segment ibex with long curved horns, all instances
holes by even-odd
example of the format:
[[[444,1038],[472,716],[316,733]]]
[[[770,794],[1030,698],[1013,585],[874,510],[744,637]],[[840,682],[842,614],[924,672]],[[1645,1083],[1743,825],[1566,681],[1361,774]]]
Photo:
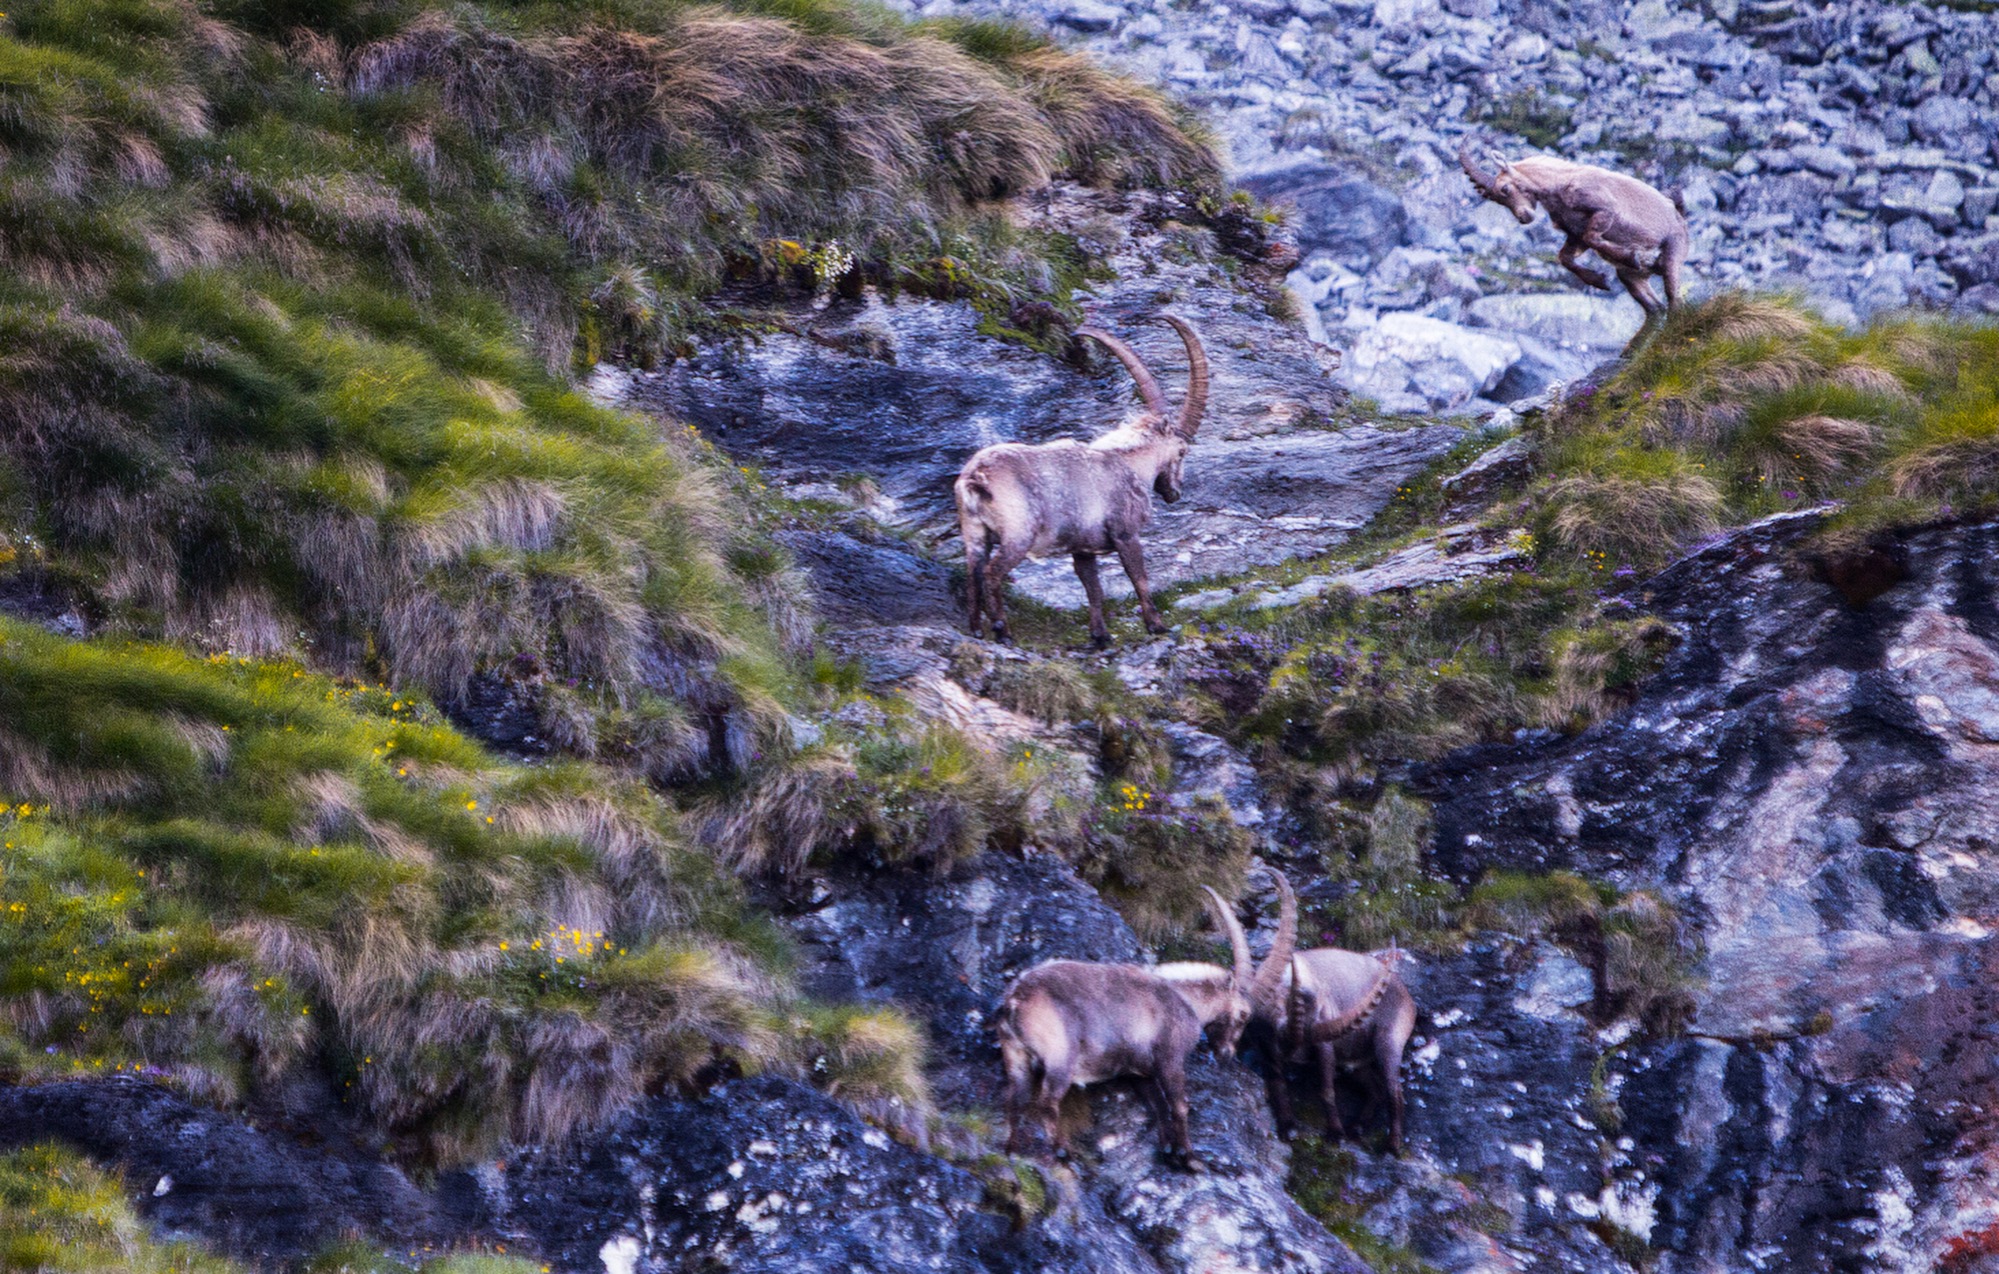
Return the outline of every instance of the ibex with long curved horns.
[[[1460,165],[1483,199],[1506,206],[1523,226],[1532,223],[1536,203],[1547,210],[1551,222],[1567,237],[1558,258],[1563,266],[1589,286],[1608,290],[1609,282],[1601,272],[1578,264],[1576,257],[1590,249],[1612,267],[1629,294],[1646,311],[1648,322],[1679,302],[1679,270],[1687,255],[1690,239],[1683,203],[1628,175],[1551,157],[1534,156],[1501,165],[1492,173],[1481,172],[1464,147],[1459,152]],[[1653,295],[1648,280],[1655,274],[1662,278],[1667,299],[1663,304]]]
[[[1206,901],[1231,943],[1234,969],[1198,962],[1163,964],[1155,967],[1056,960],[1024,971],[1004,993],[995,1021],[1005,1070],[1009,1154],[1020,1149],[1024,1122],[1037,1115],[1058,1154],[1067,1154],[1067,1144],[1058,1123],[1059,1105],[1069,1088],[1129,1074],[1147,1079],[1146,1094],[1158,1121],[1162,1149],[1186,1166],[1194,1166],[1187,1125],[1186,1058],[1210,1023],[1222,1023],[1213,1043],[1221,1057],[1230,1058],[1250,1014],[1251,959],[1244,933],[1232,912],[1211,888]]]
[[[1128,344],[1092,326],[1078,329],[1077,335],[1099,342],[1123,363],[1137,384],[1145,411],[1087,445],[1070,440],[1040,444],[1000,443],[981,449],[966,462],[954,486],[968,569],[968,625],[973,636],[983,636],[982,617],[989,616],[996,639],[1010,641],[1003,600],[1005,579],[1026,557],[1068,551],[1088,598],[1091,641],[1101,649],[1109,644],[1097,557],[1115,551],[1135,589],[1146,628],[1155,634],[1166,630],[1152,602],[1138,533],[1151,521],[1151,492],[1170,503],[1181,497],[1183,460],[1199,426],[1208,394],[1208,365],[1201,342],[1184,320],[1164,315],[1183,340],[1190,362],[1188,389],[1177,418],[1171,413],[1155,376]]]
[[[1415,1003],[1403,982],[1386,963],[1372,955],[1327,947],[1295,952],[1297,901],[1286,877],[1273,869],[1280,897],[1279,933],[1251,985],[1257,1020],[1271,1025],[1276,1051],[1266,1072],[1268,1093],[1281,1136],[1290,1137],[1295,1126],[1287,1080],[1290,1066],[1316,1062],[1329,1137],[1337,1141],[1345,1136],[1337,1100],[1337,1078],[1342,1066],[1371,1063],[1389,1108],[1391,1148],[1399,1154],[1403,1144],[1405,1102],[1399,1077],[1403,1052],[1415,1026]]]

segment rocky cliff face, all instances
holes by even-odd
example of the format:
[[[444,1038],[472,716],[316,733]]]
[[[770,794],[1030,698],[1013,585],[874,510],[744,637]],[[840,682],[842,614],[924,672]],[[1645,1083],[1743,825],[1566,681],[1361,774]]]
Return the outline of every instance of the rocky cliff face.
[[[1567,868],[1665,890],[1693,920],[1706,951],[1691,1032],[1668,1046],[1606,1052],[1623,1126],[1604,1162],[1617,1191],[1649,1200],[1649,1238],[1669,1270],[1987,1268],[1994,1234],[1986,1132],[1995,1081],[1982,1041],[1991,1028],[1989,927],[1995,883],[1994,706],[1999,677],[1992,525],[1932,527],[1875,546],[1865,587],[1838,589],[1784,552],[1818,517],[1809,513],[1754,527],[1685,560],[1652,584],[1646,601],[1680,630],[1683,642],[1631,712],[1573,739],[1461,756],[1434,771],[1439,861],[1467,874],[1498,864]]]
[[[1174,86],[1221,125],[1237,176],[1265,197],[1296,206],[1302,262],[1291,283],[1312,308],[1313,332],[1348,352],[1342,379],[1392,410],[1447,410],[1530,395],[1553,379],[1573,379],[1630,336],[1640,313],[1622,294],[1588,293],[1551,259],[1559,240],[1544,221],[1523,229],[1501,208],[1476,202],[1454,160],[1461,141],[1490,144],[1512,157],[1537,149],[1634,173],[1686,195],[1697,285],[1799,288],[1842,322],[1913,303],[1999,311],[1999,168],[1999,18],[1977,6],[1573,0],[1225,0],[1197,5],[1131,0],[910,0],[922,14],[1004,13],[1072,32],[1096,53]]]
[[[0,1090],[0,1142],[57,1136],[119,1166],[155,1226],[278,1263],[357,1230],[399,1247],[479,1240],[534,1251],[557,1270],[1349,1271],[1430,1267],[1455,1272],[1999,1269],[1999,1213],[1987,1126],[1993,1105],[1991,929],[1999,909],[1999,526],[1943,524],[1902,532],[1833,558],[1815,554],[1813,511],[1735,531],[1612,599],[1671,628],[1674,647],[1626,708],[1572,738],[1537,729],[1398,773],[1436,812],[1418,856],[1435,879],[1463,888],[1495,871],[1573,872],[1621,896],[1634,924],[1651,898],[1670,905],[1685,966],[1612,988],[1574,933],[1495,920],[1404,965],[1422,1012],[1408,1058],[1409,1154],[1278,1142],[1253,1071],[1200,1050],[1191,1063],[1194,1143],[1213,1171],[1179,1174],[1156,1161],[1151,1118],[1130,1086],[1107,1085],[1074,1103],[1080,1153],[1072,1164],[1009,1162],[992,1153],[999,1072],[985,1019],[1006,981],[1041,958],[1151,959],[1128,923],[1052,851],[989,852],[941,874],[836,863],[769,907],[796,946],[803,987],[827,999],[897,1005],[926,1026],[941,1120],[924,1146],[900,1142],[812,1087],[776,1076],[735,1078],[696,1098],[661,1095],[586,1144],[510,1156],[419,1186],[346,1129],[322,1093],[243,1117],[216,1115],[134,1081]],[[1156,584],[1183,588],[1171,637],[1141,640],[1125,604],[1116,652],[999,650],[958,632],[948,481],[979,444],[1098,433],[1129,409],[1122,370],[1073,367],[983,333],[969,305],[915,299],[794,300],[758,338],[712,339],[657,374],[600,373],[595,392],[693,425],[786,497],[785,539],[813,581],[828,646],[871,686],[983,738],[1066,749],[1084,770],[1101,764],[1096,722],[1034,719],[998,701],[999,671],[1051,663],[1113,678],[1172,755],[1172,805],[1221,810],[1314,901],[1336,894],[1310,816],[1187,703],[1191,686],[1228,711],[1232,656],[1201,626],[1226,605],[1284,614],[1338,589],[1377,594],[1528,566],[1501,517],[1479,524],[1534,460],[1523,438],[1495,446],[1451,482],[1436,533],[1360,554],[1354,538],[1474,432],[1449,423],[1386,424],[1355,414],[1334,373],[1384,401],[1451,407],[1572,374],[1622,332],[1595,300],[1548,290],[1550,254],[1472,208],[1445,161],[1472,103],[1530,84],[1557,98],[1579,147],[1618,141],[1648,104],[1672,100],[1683,172],[1716,276],[1778,281],[1806,259],[1867,262],[1925,288],[1981,240],[1986,168],[1985,16],[1909,7],[1791,15],[1404,4],[1139,10],[1074,0],[1050,15],[1210,96],[1248,168],[1300,202],[1318,323],[1348,346],[1346,365],[1272,311],[1285,254],[1235,242],[1213,214],[1166,198],[1057,192],[1025,214],[1071,229],[1114,274],[1090,298],[1097,322],[1129,335],[1176,394],[1184,359],[1150,314],[1168,304],[1202,328],[1217,385],[1180,505],[1162,510],[1146,541]],[[1065,561],[1017,577],[1057,632],[1081,599]],[[1890,177],[1956,173],[1961,199],[1941,185],[1935,213],[1898,211]],[[1876,241],[1917,215],[1943,245],[1924,257]],[[1854,276],[1810,271],[1857,311],[1910,294],[1854,292]],[[1973,123],[1923,144],[1939,101],[1964,103]],[[1787,189],[1814,211],[1754,223]],[[1778,111],[1802,85],[1812,90],[1799,135]],[[1293,1197],[1333,1198],[1338,1237]]]

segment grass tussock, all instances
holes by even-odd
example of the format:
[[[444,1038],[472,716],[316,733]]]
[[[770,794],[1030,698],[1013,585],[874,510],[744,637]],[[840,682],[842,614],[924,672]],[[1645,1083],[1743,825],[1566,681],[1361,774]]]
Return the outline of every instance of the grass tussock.
[[[1575,396],[1541,428],[1545,478],[1531,496],[1545,547],[1605,569],[1648,570],[1726,525],[1821,501],[1840,501],[1851,529],[1991,506],[1999,467],[1999,328],[1933,316],[1891,316],[1853,332],[1822,322],[1792,299],[1725,293],[1675,311],[1655,340],[1609,381]]]
[[[500,763],[441,723],[434,710],[380,688],[327,681],[290,666],[219,657],[199,661],[165,648],[73,643],[0,620],[0,718],[9,809],[0,818],[0,963],[12,971],[0,993],[0,1038],[13,1066],[43,1074],[141,1073],[224,1102],[297,1069],[327,1072],[358,1111],[426,1161],[460,1160],[506,1138],[552,1141],[604,1121],[655,1086],[691,1083],[713,1067],[784,1064],[789,1054],[771,1018],[779,988],[727,934],[737,926],[730,892],[680,840],[670,814],[643,789],[570,764],[527,769]]]
[[[1241,893],[1250,863],[1251,837],[1224,808],[1208,800],[1179,805],[1135,781],[1107,783],[1099,801],[1084,817],[1080,836],[1071,856],[1079,874],[1119,911],[1142,940],[1152,944],[1173,936],[1202,933],[1205,920],[1202,886],[1211,886],[1228,898]]]
[[[945,725],[918,719],[906,703],[860,694],[841,710],[821,740],[797,752],[768,759],[731,790],[711,796],[696,813],[703,841],[742,875],[797,882],[814,863],[857,861],[879,867],[917,864],[941,872],[991,846],[1011,849],[1060,825],[1071,779],[1055,755],[1026,746],[999,756]]]
[[[799,1035],[809,1073],[826,1091],[911,1144],[928,1149],[929,1123],[936,1113],[922,1065],[928,1043],[920,1026],[894,1009],[844,1007],[814,1010],[803,1019]]]

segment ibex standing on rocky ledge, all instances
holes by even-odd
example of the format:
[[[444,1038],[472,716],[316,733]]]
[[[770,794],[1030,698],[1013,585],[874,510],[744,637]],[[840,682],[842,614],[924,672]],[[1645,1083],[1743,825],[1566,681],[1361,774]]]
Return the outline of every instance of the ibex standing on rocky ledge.
[[[1171,963],[1152,967],[1057,960],[1024,971],[1004,993],[995,1021],[1005,1070],[1009,1154],[1020,1149],[1023,1127],[1030,1115],[1038,1116],[1058,1154],[1068,1149],[1059,1126],[1059,1105],[1069,1088],[1131,1074],[1149,1081],[1143,1088],[1157,1119],[1163,1150],[1186,1166],[1195,1166],[1189,1142],[1185,1060],[1209,1023],[1223,1024],[1213,1043],[1221,1057],[1230,1058],[1250,1013],[1251,958],[1243,931],[1228,908],[1211,889],[1205,892],[1216,919],[1230,938],[1234,969],[1203,963]]]
[[[1343,1139],[1336,1084],[1340,1069],[1347,1064],[1372,1065],[1389,1110],[1390,1146],[1398,1154],[1403,1147],[1404,1103],[1400,1077],[1402,1055],[1416,1022],[1414,1000],[1392,968],[1373,955],[1327,947],[1294,953],[1297,910],[1295,895],[1281,872],[1274,872],[1280,895],[1279,932],[1253,983],[1257,1018],[1273,1027],[1275,1053],[1265,1077],[1279,1133],[1288,1138],[1294,1126],[1287,1074],[1292,1064],[1316,1062],[1329,1138]]]
[[[1189,384],[1178,420],[1173,419],[1157,379],[1128,345],[1108,333],[1085,326],[1076,335],[1097,341],[1119,358],[1136,382],[1146,410],[1117,429],[1085,445],[1069,439],[1040,445],[1001,443],[981,449],[964,466],[954,486],[968,569],[968,624],[973,637],[983,636],[982,615],[989,615],[996,639],[1010,641],[1002,596],[1007,576],[1027,557],[1067,550],[1088,597],[1091,638],[1100,649],[1109,645],[1097,556],[1116,551],[1136,593],[1146,628],[1155,634],[1166,630],[1152,603],[1138,534],[1151,520],[1150,493],[1170,503],[1180,498],[1184,456],[1198,428],[1208,393],[1208,365],[1199,339],[1185,321],[1166,315],[1185,345],[1190,361]]]
[[[1561,264],[1589,286],[1606,290],[1610,284],[1602,272],[1577,264],[1577,255],[1589,249],[1612,266],[1628,293],[1645,310],[1648,323],[1679,302],[1679,270],[1687,255],[1690,239],[1683,204],[1631,176],[1551,157],[1536,156],[1502,164],[1491,174],[1481,172],[1462,147],[1458,161],[1482,198],[1506,206],[1523,226],[1532,223],[1536,203],[1547,210],[1551,222],[1567,236],[1558,258]],[[1648,279],[1655,274],[1662,278],[1667,300],[1662,304],[1652,293]]]

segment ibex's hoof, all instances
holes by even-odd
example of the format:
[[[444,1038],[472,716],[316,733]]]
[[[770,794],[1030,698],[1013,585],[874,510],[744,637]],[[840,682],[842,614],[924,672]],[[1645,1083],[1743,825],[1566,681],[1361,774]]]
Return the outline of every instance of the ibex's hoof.
[[[1146,631],[1155,635],[1163,635],[1171,631],[1170,627],[1162,622],[1151,622],[1145,624]]]
[[[1101,636],[1092,636],[1089,643],[1092,649],[1099,651],[1109,650],[1112,644],[1111,638],[1107,635]]]

